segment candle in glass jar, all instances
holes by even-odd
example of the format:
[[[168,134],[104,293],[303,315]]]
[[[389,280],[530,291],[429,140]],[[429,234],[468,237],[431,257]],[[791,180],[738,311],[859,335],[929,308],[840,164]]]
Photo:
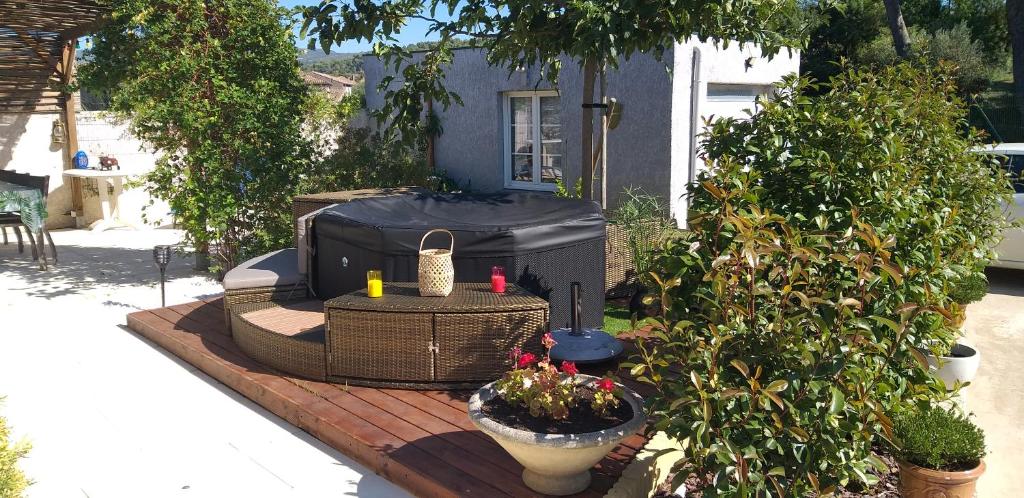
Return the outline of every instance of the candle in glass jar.
[[[383,287],[382,272],[379,270],[371,270],[367,272],[367,295],[371,298],[378,298],[383,296]]]
[[[500,266],[496,266],[492,268],[491,283],[491,290],[495,293],[504,293],[506,290],[506,280],[504,268]]]

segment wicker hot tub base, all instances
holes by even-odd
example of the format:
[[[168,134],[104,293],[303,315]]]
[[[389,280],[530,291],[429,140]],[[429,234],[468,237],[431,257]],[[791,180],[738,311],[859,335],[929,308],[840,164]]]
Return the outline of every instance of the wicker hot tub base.
[[[499,377],[509,366],[508,351],[515,347],[539,353],[541,336],[548,330],[548,303],[512,284],[503,295],[490,293],[489,284],[457,284],[452,294],[446,297],[420,297],[415,283],[388,283],[383,298],[371,299],[359,291],[325,302],[304,299],[271,301],[272,293],[267,293],[268,300],[233,304],[229,312],[233,340],[246,355],[276,370],[303,378],[360,386],[426,390],[476,388]]]

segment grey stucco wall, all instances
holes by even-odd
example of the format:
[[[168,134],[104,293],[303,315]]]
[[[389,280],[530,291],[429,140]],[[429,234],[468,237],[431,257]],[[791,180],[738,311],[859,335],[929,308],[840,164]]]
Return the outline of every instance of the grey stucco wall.
[[[460,181],[470,183],[472,189],[478,191],[495,191],[504,189],[502,93],[510,91],[546,90],[551,88],[534,67],[509,74],[507,69],[488,66],[482,49],[461,49],[454,52],[454,59],[446,74],[446,87],[463,98],[464,106],[454,105],[446,110],[435,107],[444,131],[436,141],[435,157],[438,166]],[[619,126],[608,133],[608,207],[617,205],[619,195],[627,186],[635,186],[667,199],[670,187],[670,152],[672,84],[665,64],[671,64],[673,54],[670,49],[662,63],[647,55],[638,55],[622,62],[618,70],[610,71],[607,77],[608,93],[622,104],[623,112]],[[582,84],[580,68],[576,63],[565,59],[559,81],[562,133],[564,144],[563,173],[569,185],[574,184],[581,173],[580,131]],[[372,56],[364,58],[368,108],[377,109],[382,105],[382,95],[375,89],[386,73],[381,62]],[[595,130],[600,121],[595,118]]]

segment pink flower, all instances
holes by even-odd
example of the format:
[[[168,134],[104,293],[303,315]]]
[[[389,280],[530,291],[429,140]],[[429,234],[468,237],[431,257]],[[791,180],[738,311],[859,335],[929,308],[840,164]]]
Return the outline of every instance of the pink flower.
[[[596,382],[596,386],[601,390],[607,392],[611,392],[614,390],[615,386],[614,382],[609,378],[605,377]]]
[[[537,360],[536,356],[532,353],[528,352],[523,354],[519,357],[517,365],[518,368],[524,368],[535,362]]]
[[[510,351],[509,356],[509,357],[512,361],[516,362],[521,355],[522,355],[522,351],[520,347],[515,347]]]
[[[553,335],[549,332],[543,335],[542,342],[545,348],[549,349],[554,348],[552,347],[558,343],[553,339]]]
[[[563,373],[573,376],[577,375],[579,372],[576,366],[573,362],[563,361],[561,365],[561,369]]]

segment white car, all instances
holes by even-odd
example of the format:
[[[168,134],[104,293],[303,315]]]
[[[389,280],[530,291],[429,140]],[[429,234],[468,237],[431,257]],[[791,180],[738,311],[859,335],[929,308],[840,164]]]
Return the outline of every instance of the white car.
[[[1014,175],[1014,187],[1013,204],[1005,207],[1010,220],[1024,219],[1024,143],[1005,143],[986,147],[976,150],[976,152],[1005,156],[1005,165]],[[991,262],[991,266],[1020,269],[1024,269],[1024,229],[1016,228],[1006,232],[1003,241],[996,247],[996,251],[998,259]]]

